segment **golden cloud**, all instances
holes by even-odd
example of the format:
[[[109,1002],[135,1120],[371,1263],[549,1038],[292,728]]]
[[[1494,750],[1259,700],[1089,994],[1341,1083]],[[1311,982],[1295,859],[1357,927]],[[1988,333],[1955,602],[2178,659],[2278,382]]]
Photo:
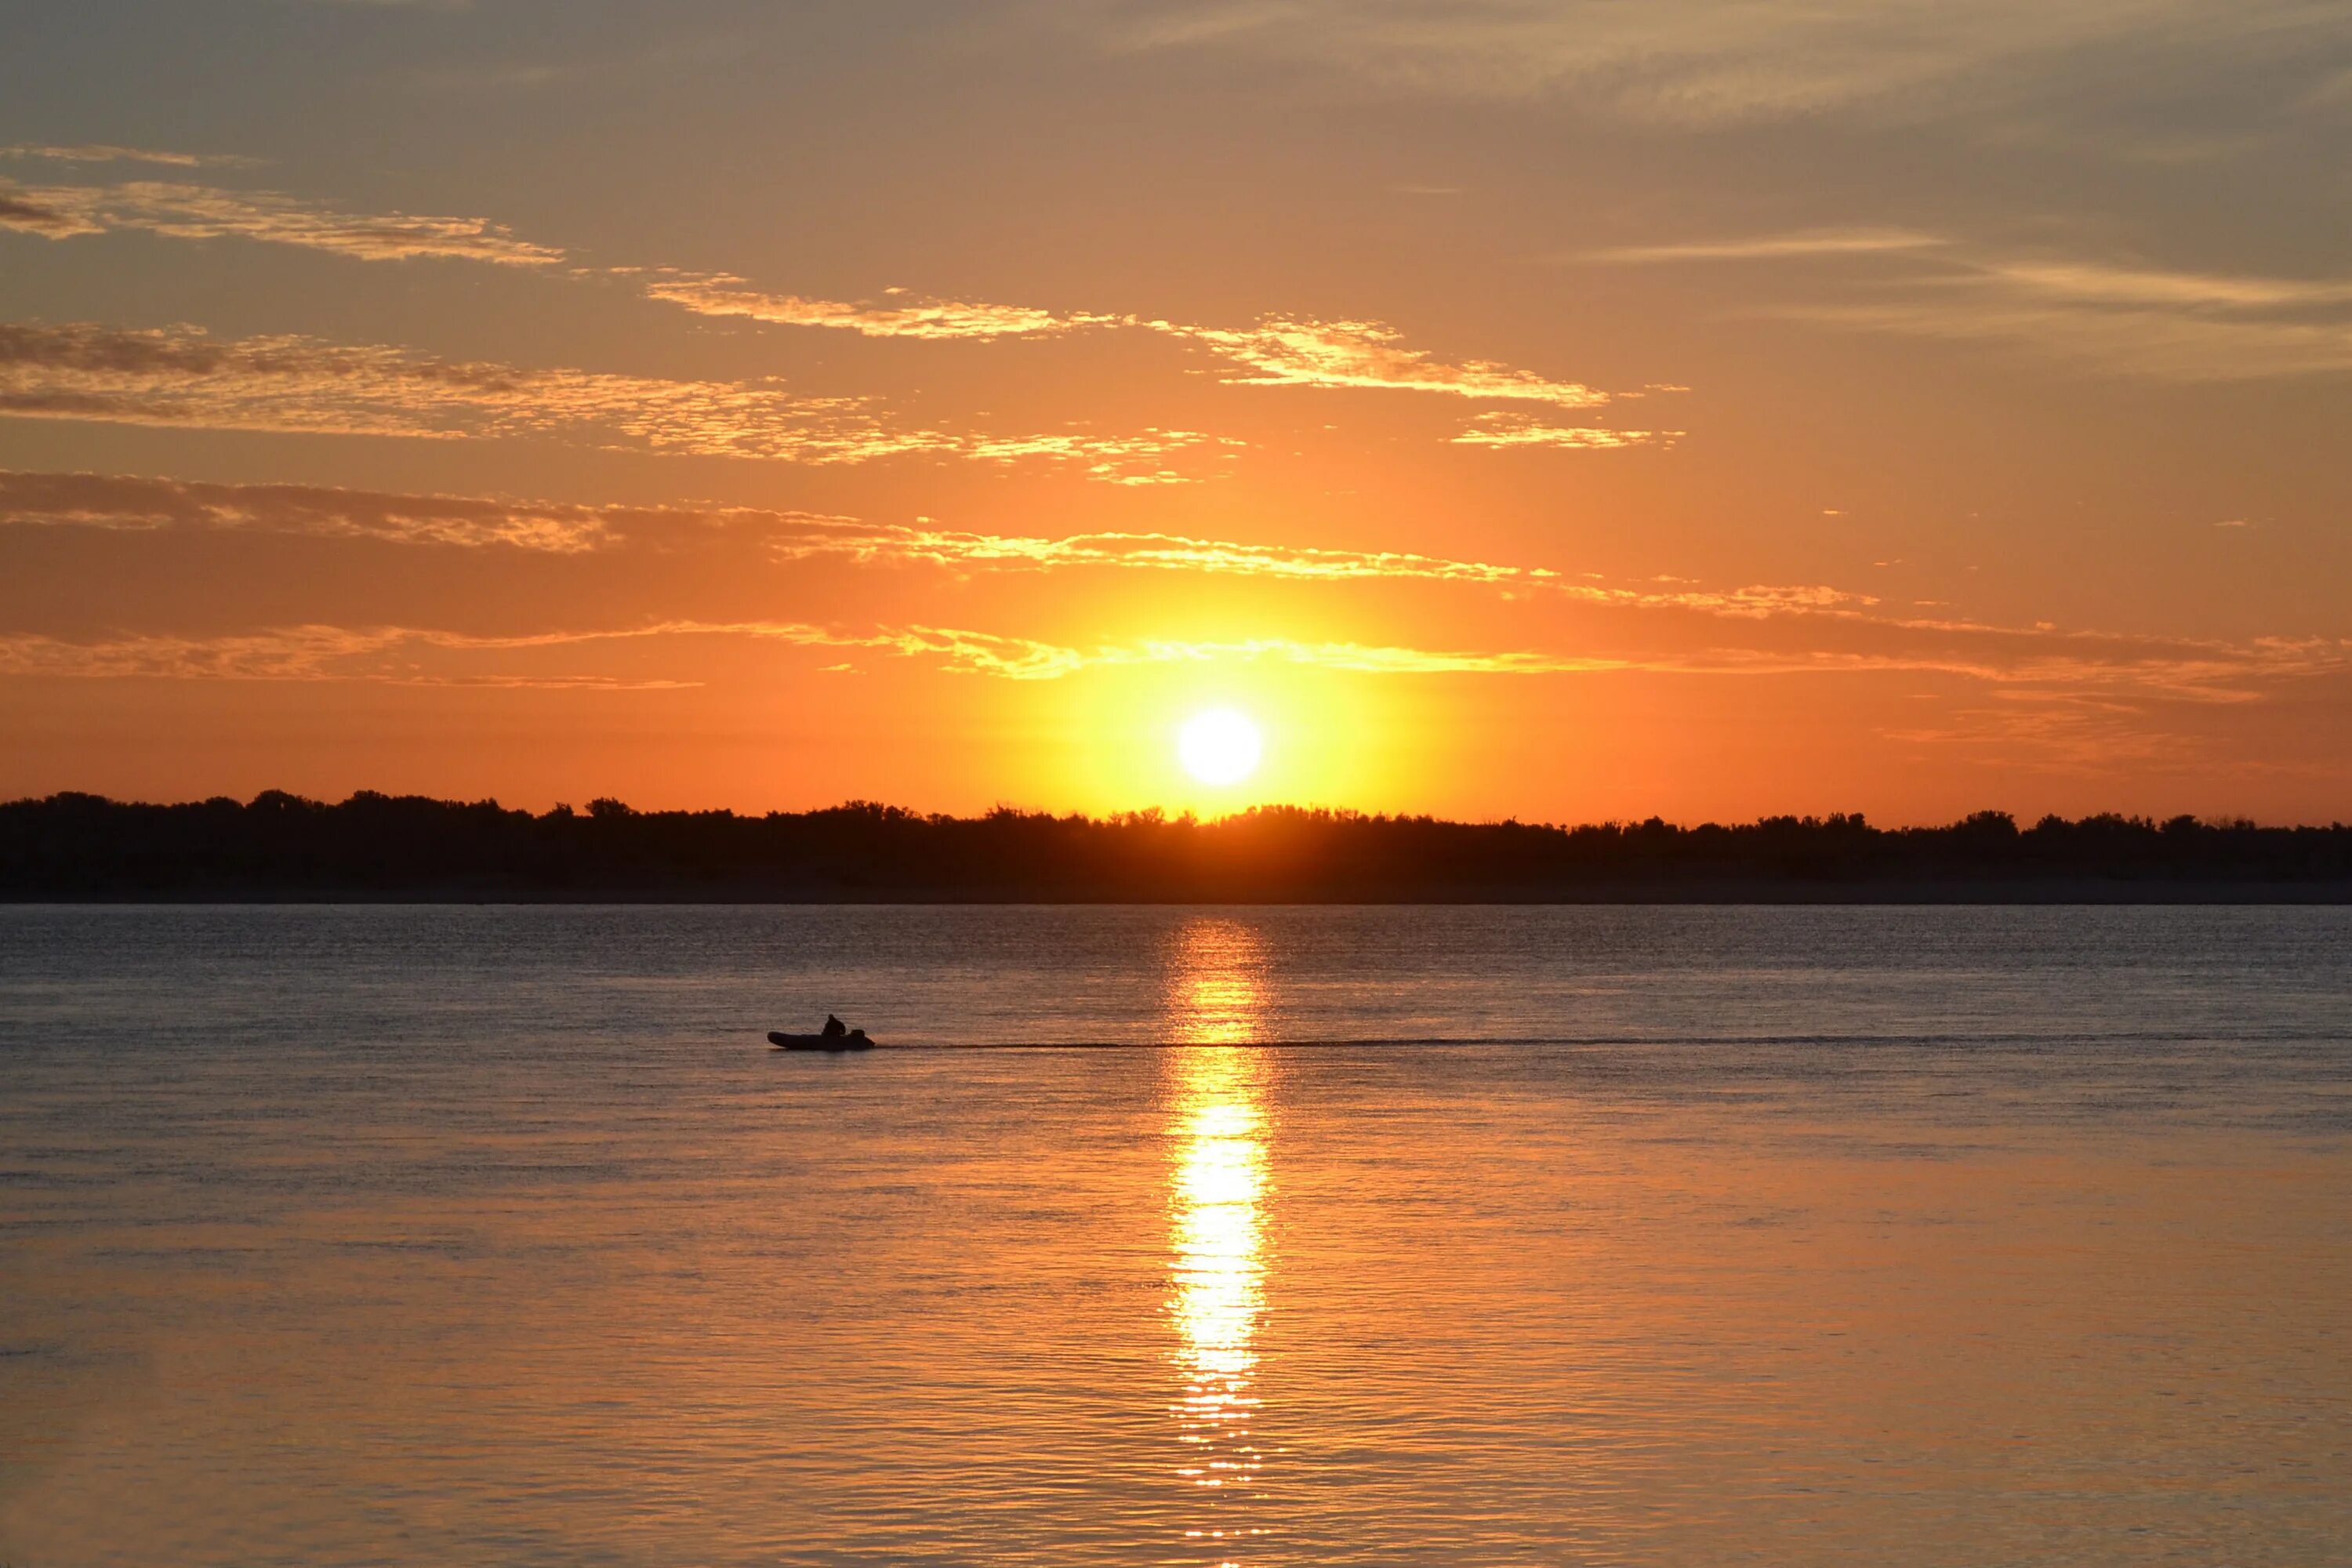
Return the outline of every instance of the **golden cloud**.
[[[1270,316],[1253,328],[1237,330],[1150,322],[1151,329],[1199,343],[1247,373],[1231,379],[1240,384],[1391,390],[1440,394],[1483,401],[1533,401],[1567,408],[1591,408],[1610,403],[1612,395],[1578,383],[1556,381],[1486,360],[1447,363],[1422,350],[1402,347],[1402,333],[1382,322]]]
[[[916,297],[895,288],[879,302],[854,302],[767,291],[731,273],[692,273],[666,268],[574,268],[575,275],[626,279],[648,297],[706,316],[856,332],[866,337],[974,342],[1048,337],[1090,329],[1143,329],[1200,345],[1239,370],[1235,384],[1414,391],[1492,402],[1538,402],[1565,408],[1596,407],[1612,401],[1608,393],[1485,360],[1449,362],[1403,344],[1402,332],[1383,322],[1272,315],[1245,329],[1201,326],[1124,315]],[[344,213],[281,193],[142,180],[111,185],[22,185],[0,181],[0,227],[59,239],[127,230],[189,239],[231,237],[320,251],[366,260],[460,259],[549,268],[568,261],[562,250],[520,238],[504,225],[481,217]],[[1557,439],[1473,439],[1473,445],[1596,445]],[[88,155],[132,156],[127,150],[85,149]],[[1120,483],[1153,482],[1122,471]]]
[[[1093,329],[1144,329],[1205,348],[1243,373],[1230,378],[1235,384],[1413,391],[1486,401],[1545,403],[1566,408],[1597,407],[1612,401],[1612,394],[1487,361],[1447,362],[1423,350],[1402,347],[1402,333],[1387,323],[1273,315],[1248,328],[1220,328],[1097,312],[1059,312],[1034,307],[920,299],[895,290],[888,303],[848,302],[759,291],[734,276],[656,273],[639,285],[648,296],[703,314],[778,324],[844,330],[872,337],[976,341],[1048,337]]]
[[[1594,427],[1566,427],[1549,425],[1527,416],[1508,413],[1492,413],[1477,416],[1467,429],[1450,438],[1452,444],[1486,447],[1490,448],[1531,447],[1570,450],[1604,450],[1670,443],[1685,433]]]
[[[556,553],[580,553],[612,546],[623,537],[614,520],[629,515],[621,510],[443,495],[409,495],[298,485],[239,485],[75,473],[0,472],[0,524],[86,528],[140,531],[184,529],[281,533],[473,549],[499,546]]]
[[[456,258],[505,265],[545,267],[563,261],[562,252],[520,239],[503,226],[484,218],[340,213],[279,193],[231,191],[210,186],[163,182],[134,182],[109,186],[31,186],[0,184],[0,226],[58,238],[126,230],[191,239],[231,237],[317,250],[368,260]]]
[[[1972,651],[1708,648],[1684,654],[1612,655],[1533,648],[1438,648],[1345,640],[1148,638],[1079,647],[1014,635],[915,624],[852,628],[785,621],[709,621],[677,617],[624,627],[484,635],[421,627],[301,625],[209,637],[142,634],[79,641],[40,634],[0,634],[0,677],[371,682],[637,688],[696,684],[688,680],[629,679],[593,672],[467,668],[486,658],[647,639],[729,638],[923,660],[945,671],[1024,681],[1057,680],[1091,670],[1150,666],[1271,663],[1372,676],[1536,676],[1632,672],[1729,678],[1946,675],[2020,694],[2019,700],[2107,703],[2116,712],[2135,712],[2150,700],[2226,706],[2263,701],[2284,684],[2352,676],[2352,640],[2263,638],[2228,646],[2072,635],[2073,651],[2004,649],[2003,642],[2027,634],[2000,633]]]
[[[736,507],[585,505],[502,498],[406,494],[289,485],[225,485],[163,479],[0,470],[0,525],[89,527],[122,531],[194,529],[293,533],[426,546],[508,547],[556,554],[617,548],[633,541],[752,535],[779,561],[836,558],[868,564],[933,566],[959,572],[1149,571],[1265,578],[1303,583],[1410,582],[1477,586],[1612,608],[1688,611],[1724,618],[1755,620],[1787,615],[1853,616],[1879,604],[1874,596],[1820,584],[1753,584],[1718,590],[1687,583],[1615,586],[1540,567],[1386,552],[1244,542],[1155,532],[1102,531],[1055,537],[952,530],[925,520],[913,524],[877,523],[838,515]],[[1911,629],[1982,633],[2000,629],[1958,623],[1901,622]]]
[[[1057,679],[1092,668],[1160,664],[1266,661],[1372,674],[1581,672],[1625,667],[1620,662],[1522,652],[1447,652],[1346,643],[1264,639],[1233,642],[1153,640],[1077,648],[1025,637],[927,626],[885,626],[859,633],[801,623],[672,620],[625,628],[489,637],[402,626],[347,627],[309,624],[215,637],[145,635],[79,642],[36,634],[0,635],[0,677],[309,681],[352,680],[388,683],[599,686],[627,689],[692,682],[620,680],[600,676],[425,672],[415,668],[412,655],[503,653],[644,638],[729,637],[927,659],[951,672],[1027,681]]]
[[[449,361],[383,345],[342,345],[295,335],[221,341],[192,327],[131,331],[84,323],[58,326],[0,323],[0,415],[167,426],[435,438],[485,437],[551,438],[615,448],[819,464],[854,464],[910,454],[1006,464],[1029,458],[1081,465],[1091,477],[1119,483],[1177,482],[1171,458],[1238,444],[1179,429],[1113,437],[1075,432],[1009,437],[895,427],[875,399],[803,396],[772,380],[746,383],[661,380],[565,368],[530,369],[490,363]]]
[[[1066,315],[1032,307],[920,300],[879,304],[843,302],[761,291],[730,274],[690,274],[658,271],[641,287],[647,296],[707,316],[744,318],[768,323],[837,329],[869,336],[936,340],[979,340],[1049,335],[1093,326],[1118,324],[1124,319],[1083,313]]]

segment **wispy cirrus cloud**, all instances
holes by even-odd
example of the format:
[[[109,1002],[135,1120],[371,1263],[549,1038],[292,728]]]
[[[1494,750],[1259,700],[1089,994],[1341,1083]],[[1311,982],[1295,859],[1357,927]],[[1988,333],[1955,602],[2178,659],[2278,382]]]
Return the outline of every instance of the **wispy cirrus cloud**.
[[[1898,264],[1861,289],[1844,281],[1833,299],[1783,301],[1754,307],[1760,315],[1919,337],[2008,342],[2094,370],[2185,382],[2249,380],[2352,372],[2352,278],[2302,278],[2181,268],[2058,255],[2011,253],[1906,230],[1885,231],[1885,243],[1838,244],[1827,237],[1864,231],[1813,230],[1619,248],[1585,257],[1599,262],[1738,262],[1780,258],[1850,258]]]
[[[1561,100],[1583,109],[1666,125],[1704,127],[1847,115],[1900,121],[2014,116],[2019,105],[2081,96],[2069,67],[2085,51],[2137,47],[2147,84],[2235,60],[2293,67],[2314,86],[2326,81],[2351,27],[2341,8],[2310,0],[2249,0],[2221,7],[2189,0],[2089,0],[2057,6],[2036,0],[1826,0],[1797,9],[1768,0],[1039,0],[1026,8],[1040,26],[1076,31],[1118,52],[1186,51],[1252,56],[1345,75],[1389,92],[1478,99]]]
[[[1123,324],[1129,319],[1086,312],[1060,313],[1040,308],[913,298],[905,289],[887,289],[883,302],[856,303],[759,290],[743,279],[728,274],[688,274],[657,269],[646,274],[641,286],[646,296],[707,316],[741,318],[772,324],[835,329],[866,336],[936,340],[974,340],[1054,335],[1090,327]]]
[[[309,625],[216,637],[134,636],[83,642],[29,634],[0,634],[0,678],[311,682],[347,680],[405,686],[624,690],[672,689],[700,685],[699,681],[580,673],[537,673],[517,670],[429,670],[419,668],[415,655],[452,651],[469,653],[557,646],[542,638],[478,637],[400,627],[352,628]]]
[[[1560,574],[1547,569],[1447,559],[1410,552],[1354,551],[1236,542],[1160,533],[1104,532],[1051,537],[982,533],[922,525],[888,525],[830,518],[795,520],[769,531],[772,552],[784,560],[839,555],[867,562],[918,563],[960,571],[1049,571],[1099,568],[1271,578],[1300,582],[1408,581],[1530,588],[1557,584]]]
[[[1525,415],[1493,413],[1478,416],[1468,428],[1450,438],[1452,444],[1500,448],[1515,447],[1578,450],[1605,450],[1653,445],[1670,445],[1685,432],[1553,426]]]
[[[612,547],[623,540],[630,510],[491,498],[377,492],[333,487],[274,484],[225,484],[156,478],[0,470],[0,525],[89,528],[117,531],[206,531],[265,532],[472,550],[496,546],[562,554],[579,554]]]
[[[273,191],[239,191],[173,182],[142,181],[103,186],[0,184],[0,227],[59,238],[132,230],[184,239],[232,238],[310,249],[367,260],[451,258],[511,266],[549,267],[565,260],[562,251],[521,239],[504,226],[482,218],[341,212]]]
[[[1862,226],[1805,229],[1778,233],[1608,247],[1584,253],[1575,259],[1611,263],[1638,263],[1708,260],[1745,260],[1880,256],[1940,248],[1951,243],[1941,236],[1910,228]]]
[[[1007,338],[1044,338],[1092,330],[1144,330],[1203,348],[1235,370],[1227,379],[1234,384],[1424,392],[1489,402],[1538,402],[1574,409],[1598,406],[1612,401],[1612,394],[1486,360],[1449,362],[1426,350],[1405,346],[1402,331],[1383,322],[1270,315],[1249,327],[1227,328],[1148,319],[1132,315],[919,298],[894,289],[879,302],[852,302],[764,292],[732,276],[656,273],[640,285],[647,296],[704,315],[748,319],[770,324],[843,330],[871,337],[983,342]]]
[[[1353,642],[1268,638],[1231,641],[1151,640],[1130,646],[1109,646],[1095,650],[1087,662],[1098,665],[1139,664],[1274,663],[1370,675],[1536,675],[1586,674],[1633,668],[1629,659],[1529,649],[1475,650],[1427,648]]]
[[[134,331],[89,324],[0,323],[0,416],[268,432],[453,438],[470,437],[538,437],[625,449],[818,464],[856,464],[909,454],[1003,464],[1033,459],[1079,466],[1092,477],[1122,485],[1180,482],[1171,459],[1232,445],[1224,439],[1175,429],[1103,437],[1082,431],[999,435],[894,426],[876,399],[800,395],[779,383],[667,380],[587,371],[446,360],[392,346],[340,344],[297,336],[219,340],[192,327]]]
[[[2352,686],[2352,640],[2290,639],[2196,645],[2075,636],[2021,656],[2007,644],[2060,641],[2032,634],[1989,637],[1981,647],[1890,641],[1884,647],[1788,649],[1715,645],[1675,652],[1421,646],[1372,640],[1151,638],[1079,645],[1004,633],[922,624],[861,626],[680,618],[612,627],[488,634],[400,625],[268,626],[220,635],[121,634],[85,638],[0,631],[0,680],[353,683],[419,688],[647,693],[701,686],[742,659],[700,645],[772,646],[804,656],[805,673],[869,671],[877,661],[914,663],[950,675],[1034,684],[1145,668],[1275,666],[1376,679],[1620,679],[1939,682],[1945,696],[1913,721],[1880,727],[1880,741],[1957,757],[1985,753],[2010,766],[2100,775],[2221,762],[2261,769],[2282,764],[2236,756],[2226,737],[2254,721],[2265,704],[2344,703]],[[2304,764],[2328,775],[2340,768],[2324,755]]]
[[[235,168],[259,166],[260,160],[231,154],[211,154],[149,149],[102,143],[59,145],[19,143],[0,147],[0,159],[45,161],[70,163],[109,163],[129,162],[183,168],[221,167]]]
[[[874,426],[856,400],[799,397],[776,384],[667,381],[568,369],[535,370],[489,363],[449,361],[383,345],[340,344],[293,335],[223,340],[191,327],[131,331],[88,323],[49,325],[0,323],[0,414],[138,424],[289,432],[438,437],[539,435],[663,450],[851,461],[922,443]]]
[[[2188,311],[2080,308],[2022,296],[1996,286],[1956,291],[1948,297],[1887,301],[1780,306],[1765,312],[1783,319],[1851,330],[1927,338],[2004,343],[2098,374],[2133,375],[2187,384],[2263,380],[2352,373],[2352,324],[2231,319]]]
[[[1487,360],[1451,361],[1405,343],[1402,332],[1385,322],[1275,314],[1241,328],[1191,324],[1113,313],[923,297],[892,288],[878,300],[842,300],[762,289],[733,273],[692,273],[665,267],[578,267],[562,249],[522,238],[506,226],[483,217],[350,213],[281,193],[151,180],[107,185],[26,184],[0,180],[0,227],[58,240],[128,231],[186,239],[229,238],[320,251],[364,260],[457,259],[619,279],[652,299],[707,317],[854,332],[864,337],[976,342],[1053,337],[1094,329],[1148,331],[1202,348],[1233,368],[1234,384],[1432,393],[1485,402],[1537,402],[1565,408],[1591,408],[1610,403],[1612,394]]]
[[[1580,383],[1556,380],[1491,361],[1444,361],[1427,351],[1404,346],[1401,331],[1382,322],[1356,321],[1329,321],[1271,315],[1250,329],[1231,329],[1151,322],[1151,329],[1202,345],[1243,372],[1230,379],[1239,384],[1422,392],[1489,402],[1537,402],[1571,409],[1595,408],[1612,402],[1612,395]]]
[[[79,641],[34,634],[0,634],[0,678],[276,681],[362,681],[411,685],[559,686],[634,689],[696,684],[589,674],[462,668],[467,659],[651,639],[727,638],[919,659],[950,672],[1024,681],[1057,680],[1090,669],[1152,665],[1269,662],[1369,674],[1563,673],[1622,668],[1617,661],[1519,651],[1485,653],[1275,638],[1227,641],[1146,640],[1077,647],[1026,637],[929,626],[885,626],[861,631],[793,622],[671,620],[620,628],[489,636],[419,627],[305,625],[208,637],[150,635]],[[419,655],[459,668],[419,668]]]
[[[292,485],[232,485],[154,478],[0,470],[0,526],[79,527],[123,531],[181,530],[275,532],[432,547],[502,547],[564,555],[685,541],[752,540],[775,562],[834,559],[882,567],[928,566],[965,574],[1118,570],[1260,578],[1307,584],[1407,582],[1489,588],[1513,595],[1550,595],[1581,604],[1622,608],[1685,610],[1736,619],[1853,611],[1876,605],[1877,598],[1825,585],[1748,585],[1718,590],[1694,584],[1612,585],[1550,568],[1391,552],[1236,542],[1158,532],[1101,531],[1056,536],[984,532],[947,528],[927,520],[905,525],[804,511],[718,506],[594,506],[508,498],[409,494]]]
[[[722,637],[825,647],[852,647],[936,655],[980,668],[996,664],[1013,671],[1029,668],[1050,645],[926,628],[848,634],[803,623],[667,620],[614,628],[487,634],[415,626],[305,624],[207,637],[149,634],[79,640],[33,634],[0,635],[0,676],[255,681],[359,681],[436,685],[676,687],[697,681],[625,679],[593,674],[473,668],[484,658],[665,638]]]
[[[1973,270],[2023,295],[2111,307],[2170,309],[2221,312],[2275,312],[2352,305],[2352,279],[2296,279],[2171,269],[2068,258],[1987,258],[1975,261]]]
[[[1156,666],[1274,664],[1370,676],[1560,676],[1636,672],[1711,678],[1947,676],[1985,685],[2004,701],[2101,704],[2116,713],[2142,713],[2149,703],[2231,708],[2261,702],[2285,686],[2352,678],[2352,639],[2263,638],[2234,644],[2069,634],[2065,647],[2034,647],[2020,658],[1993,639],[1976,650],[1932,647],[1776,649],[1732,647],[1613,654],[1527,647],[1436,647],[1350,640],[1145,638],[1074,645],[1017,635],[919,624],[848,626],[787,621],[672,618],[615,627],[485,634],[416,626],[300,625],[214,636],[145,634],[77,639],[31,633],[0,634],[0,678],[386,682],[394,684],[651,688],[698,684],[691,679],[547,667],[550,652],[592,659],[596,647],[717,639],[917,660],[948,672],[1022,681],[1057,680],[1090,671]]]
[[[1885,634],[1914,634],[1916,641],[1883,648],[1716,649],[1685,666],[1693,671],[1788,675],[1901,673],[1953,676],[1999,688],[2084,694],[2103,691],[2117,701],[2157,699],[2219,708],[2263,702],[2278,683],[2352,675],[2352,640],[2319,637],[2259,637],[2241,641],[2135,637],[2093,631],[1948,624],[1888,619],[1865,624]]]
[[[2255,380],[2352,372],[2352,282],[2224,275],[2069,260],[1984,258],[1962,263],[1948,273],[1906,280],[1885,298],[1782,305],[1769,311],[1782,318],[1915,336],[2007,342],[2094,370],[2181,382]]]
[[[1247,447],[1242,439],[1188,430],[1149,427],[1135,436],[1108,436],[1081,433],[1041,433],[1014,436],[947,436],[931,433],[938,444],[924,449],[982,462],[1008,464],[1029,460],[1061,462],[1078,467],[1092,479],[1122,487],[1150,487],[1192,483],[1202,476],[1171,466],[1171,459],[1187,456],[1214,456]]]
[[[1939,677],[1980,686],[2006,703],[2105,704],[2116,712],[2233,709],[2273,700],[2315,682],[2352,680],[2352,640],[2308,636],[2229,639],[2168,637],[1891,613],[1875,596],[1821,584],[1713,586],[1677,579],[1615,584],[1555,569],[1424,555],[1248,543],[1160,533],[1003,534],[751,508],[604,506],[85,475],[0,473],[0,525],[141,530],[268,531],[435,548],[572,554],[734,541],[781,565],[822,559],[895,570],[917,565],[967,574],[1137,571],[1264,578],[1303,585],[1412,583],[1492,591],[1519,603],[1511,621],[1527,642],[1427,646],[1411,639],[1151,637],[1081,643],[911,618],[866,626],[670,616],[619,626],[484,633],[394,625],[268,626],[218,637],[146,632],[77,639],[31,632],[0,637],[0,675],[628,687],[688,683],[709,666],[689,649],[655,658],[608,658],[597,650],[715,638],[809,648],[834,657],[914,659],[950,672],[1034,682],[1126,667],[1265,662],[1368,675],[1567,675],[1620,671],[1712,678]]]
[[[959,531],[925,520],[904,525],[803,511],[718,506],[593,506],[507,498],[407,494],[290,485],[232,485],[139,477],[0,471],[0,526],[89,528],[121,531],[175,530],[274,532],[411,545],[579,554],[645,544],[666,549],[690,542],[752,542],[772,562],[834,560],[882,568],[929,567],[964,574],[1120,571],[1263,579],[1305,584],[1413,583],[1489,589],[1511,598],[1543,598],[1597,608],[1685,612],[1738,622],[1796,616],[1856,617],[1879,606],[1875,596],[1823,584],[1749,584],[1721,588],[1681,581],[1617,585],[1553,568],[1428,555],[1233,541],[1156,532],[1100,531],[1055,536]],[[1922,629],[1951,630],[1950,625],[1922,622]]]

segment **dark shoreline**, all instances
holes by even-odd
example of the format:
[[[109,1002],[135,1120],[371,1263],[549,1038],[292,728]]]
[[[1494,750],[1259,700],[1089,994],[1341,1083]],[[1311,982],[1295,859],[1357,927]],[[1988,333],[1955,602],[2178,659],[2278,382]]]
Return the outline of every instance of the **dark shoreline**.
[[[1000,809],[974,818],[927,816],[866,802],[802,814],[639,813],[611,800],[536,815],[498,805],[362,794],[331,805],[271,791],[254,798],[150,806],[71,795],[0,804],[0,903],[1042,904],[1273,905],[1537,904],[2352,904],[2352,828],[2121,817],[2046,818],[2030,827],[1989,811],[1945,826],[1878,829],[1855,814],[1682,827],[1657,820],[1564,826],[1267,807],[1210,822],[1146,812],[1097,819]]]
[[[1718,887],[1591,889],[1518,895],[1475,893],[1403,897],[1210,895],[1178,897],[947,893],[913,889],[864,893],[763,893],[748,889],[616,889],[551,892],[462,888],[246,889],[229,888],[47,895],[0,894],[0,908],[403,907],[804,907],[1187,908],[1767,907],[1874,908],[1962,907],[2339,907],[2352,905],[2352,883],[2273,883],[2242,884],[2064,882],[1916,886],[1750,884]]]

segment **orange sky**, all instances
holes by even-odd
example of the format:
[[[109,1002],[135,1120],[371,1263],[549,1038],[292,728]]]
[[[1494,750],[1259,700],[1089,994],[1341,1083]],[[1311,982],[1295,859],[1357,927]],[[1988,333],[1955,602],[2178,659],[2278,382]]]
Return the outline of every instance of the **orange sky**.
[[[979,0],[964,5],[106,3],[0,25],[0,795],[73,788],[152,798],[370,788],[503,799],[797,809],[864,795],[925,808],[1227,808],[1263,800],[1557,819],[1862,810],[1887,823],[1979,809],[2344,817],[2352,751],[2352,544],[2347,544],[2352,19],[2301,2],[1829,0],[1800,16],[1729,0]],[[1176,765],[1176,726],[1212,704],[1256,717],[1266,762],[1244,784],[1208,788]]]

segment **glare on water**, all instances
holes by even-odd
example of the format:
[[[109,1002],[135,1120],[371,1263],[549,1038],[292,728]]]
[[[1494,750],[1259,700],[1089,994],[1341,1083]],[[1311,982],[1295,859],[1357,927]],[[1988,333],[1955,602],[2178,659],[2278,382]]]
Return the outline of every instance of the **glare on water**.
[[[1171,935],[1165,1037],[1179,1045],[1241,1045],[1264,1040],[1265,1025],[1265,970],[1268,960],[1264,935],[1247,923],[1227,918],[1192,917]]]
[[[1188,1539],[1237,1543],[1261,1531],[1248,1523],[1246,1503],[1265,1461],[1255,1434],[1257,1329],[1265,1306],[1262,1207],[1267,1180],[1263,1097],[1266,1052],[1243,1043],[1259,1035],[1262,941],[1251,928],[1229,921],[1200,920],[1178,933],[1171,986],[1171,1038],[1187,1043],[1167,1056],[1175,1153],[1171,1182],[1171,1317],[1176,1331],[1174,1358],[1184,1384],[1173,1410],[1183,1451],[1177,1474],[1204,1494],[1202,1521],[1186,1528]]]

